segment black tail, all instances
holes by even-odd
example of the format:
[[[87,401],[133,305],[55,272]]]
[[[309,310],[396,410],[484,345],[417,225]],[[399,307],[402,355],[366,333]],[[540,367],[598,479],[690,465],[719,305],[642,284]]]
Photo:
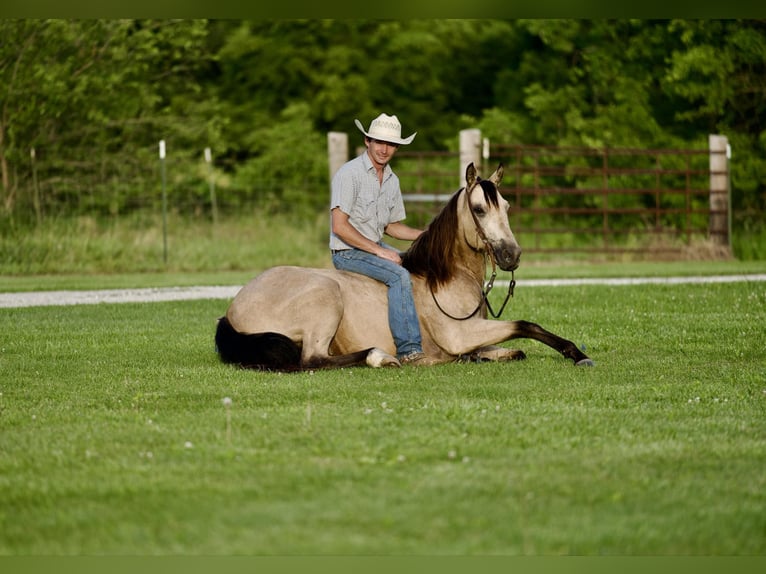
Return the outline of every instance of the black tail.
[[[218,322],[215,338],[216,349],[221,359],[225,363],[235,364],[244,368],[279,371],[295,371],[301,369],[301,351],[298,345],[284,335],[271,332],[252,334],[243,334],[234,329],[226,317],[222,317]]]

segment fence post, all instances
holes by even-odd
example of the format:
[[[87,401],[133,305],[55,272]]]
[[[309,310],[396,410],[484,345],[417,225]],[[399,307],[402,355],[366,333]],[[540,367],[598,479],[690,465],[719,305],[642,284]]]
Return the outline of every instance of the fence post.
[[[204,147],[204,157],[205,161],[208,166],[208,171],[209,189],[212,213],[213,224],[217,226],[218,220],[218,209],[215,188],[215,178],[214,169],[212,161],[212,152],[210,147]]]
[[[329,180],[331,181],[337,171],[342,165],[348,161],[348,135],[343,132],[328,132],[327,137],[328,160],[329,168]]]
[[[481,132],[478,128],[461,130],[459,135],[460,159],[458,187],[465,187],[465,175],[467,166],[473,162],[475,166],[479,171],[482,166],[481,160],[482,154],[482,143]]]
[[[42,221],[42,212],[39,188],[38,184],[35,148],[33,146],[30,150],[33,184],[33,203],[35,211],[37,224],[40,225]]]
[[[163,260],[166,265],[168,261],[167,223],[167,203],[166,180],[166,172],[165,163],[166,151],[165,140],[160,140],[159,145],[159,155],[161,166],[161,180],[162,202],[162,216],[163,238]]]
[[[729,183],[728,140],[726,136],[710,134],[709,139],[709,160],[710,180],[709,203],[710,208],[709,223],[709,237],[714,244],[725,246],[730,246],[729,211]]]

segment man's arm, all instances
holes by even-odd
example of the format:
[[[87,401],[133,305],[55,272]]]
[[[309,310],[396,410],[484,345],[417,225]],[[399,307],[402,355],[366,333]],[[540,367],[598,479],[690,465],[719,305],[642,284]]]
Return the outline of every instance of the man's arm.
[[[363,236],[349,221],[349,215],[342,211],[339,207],[331,209],[331,218],[332,232],[344,242],[352,247],[366,251],[384,259],[400,264],[401,258],[397,252],[387,249]]]
[[[396,239],[412,241],[418,238],[424,231],[408,226],[402,222],[394,222],[387,225],[385,229],[386,234]]]

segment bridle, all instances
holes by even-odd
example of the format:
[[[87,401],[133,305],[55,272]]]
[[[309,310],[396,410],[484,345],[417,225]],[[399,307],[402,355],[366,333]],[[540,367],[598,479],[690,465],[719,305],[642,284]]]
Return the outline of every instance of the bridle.
[[[469,314],[463,317],[457,317],[444,310],[437,300],[432,286],[430,290],[433,300],[439,310],[445,315],[453,320],[462,321],[470,319],[486,304],[489,313],[496,319],[500,317],[513,294],[516,282],[512,271],[508,291],[502,304],[498,312],[494,312],[489,301],[488,296],[493,287],[495,279],[497,275],[497,266],[495,254],[477,217],[470,205],[470,193],[475,186],[470,189],[465,191],[468,199],[469,209],[476,228],[477,234],[482,242],[486,269],[486,261],[488,257],[492,265],[492,272],[490,278],[482,289],[482,295],[476,308]],[[473,250],[479,250],[468,244]]]

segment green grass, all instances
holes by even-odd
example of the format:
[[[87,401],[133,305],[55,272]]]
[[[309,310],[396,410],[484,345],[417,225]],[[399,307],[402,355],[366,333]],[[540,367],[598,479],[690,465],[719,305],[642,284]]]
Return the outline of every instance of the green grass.
[[[292,260],[288,254],[282,262],[269,258],[265,260],[257,259],[247,270],[203,270],[148,272],[124,272],[116,273],[94,272],[88,273],[76,272],[34,275],[0,275],[0,292],[103,289],[213,285],[242,285],[268,266],[279,264],[304,265],[323,267],[331,266],[329,252],[325,249],[314,258],[297,257]],[[743,262],[735,260],[714,261],[636,262],[575,262],[565,259],[543,263],[535,262],[531,256],[529,261],[522,261],[521,267],[514,274],[521,287],[527,279],[646,277],[660,277],[753,274],[766,273],[766,261],[749,261]],[[498,270],[498,279],[509,279],[511,274]]]
[[[226,301],[0,309],[0,554],[328,554],[393,554],[764,555],[766,545],[766,283],[716,285],[520,288],[505,315],[532,320],[586,347],[597,367],[579,370],[538,342],[516,341],[529,358],[514,364],[470,364],[391,370],[354,369],[286,375],[249,372],[221,365],[213,351],[214,319],[225,311]],[[232,398],[230,435],[222,398]]]
[[[151,214],[129,218],[99,221],[87,217],[47,221],[38,228],[11,231],[6,229],[0,236],[0,271],[4,275],[24,276],[73,274],[178,273],[196,272],[227,273],[267,267],[288,261],[302,265],[314,264],[324,258],[327,265],[329,215],[321,214],[311,221],[292,219],[284,215],[270,216],[254,212],[230,217],[216,226],[207,220],[169,216],[167,235],[167,263],[165,259],[165,242],[161,219]]]
[[[254,211],[226,217],[216,227],[205,219],[191,219],[171,215],[168,222],[168,253],[165,261],[161,218],[148,216],[99,221],[87,217],[48,221],[34,229],[0,229],[0,290],[9,291],[34,289],[157,286],[200,284],[241,284],[257,272],[278,264],[331,267],[328,245],[328,215],[320,212],[312,221],[296,220],[283,215],[270,216]],[[766,267],[763,257],[758,257],[765,234],[755,229],[748,236],[737,238],[740,244],[750,243],[748,260],[712,260],[713,254],[705,251],[689,251],[685,261],[663,261],[661,254],[644,253],[642,261],[633,261],[629,255],[602,256],[590,253],[548,254],[524,252],[519,277],[535,278],[547,277],[618,276],[633,273],[637,275],[763,272]],[[534,245],[534,238],[519,236],[522,248]],[[408,244],[391,240],[393,244],[403,248]]]

